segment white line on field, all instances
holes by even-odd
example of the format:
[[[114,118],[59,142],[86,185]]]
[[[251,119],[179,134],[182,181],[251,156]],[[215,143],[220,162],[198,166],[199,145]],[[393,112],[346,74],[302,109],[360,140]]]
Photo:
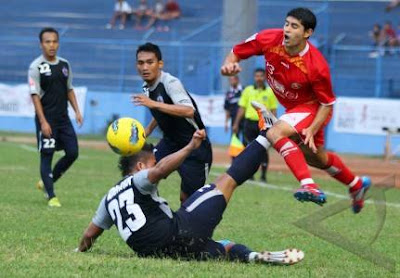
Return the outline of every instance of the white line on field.
[[[257,185],[257,186],[275,190],[294,192],[294,188],[293,188],[286,186],[281,186],[265,183],[254,181],[249,180],[245,182],[253,185]],[[335,193],[323,190],[326,195],[335,197],[341,199],[349,199],[349,196]],[[396,203],[386,202],[386,205],[390,207],[400,208],[400,204]],[[221,174],[219,173],[210,173],[210,175],[214,176],[218,176]],[[366,203],[371,204],[373,204],[373,201],[367,199]]]
[[[36,152],[36,153],[38,152],[37,148],[24,144],[19,144],[18,146],[23,149],[31,152]],[[79,158],[85,159],[89,159],[89,156],[83,155],[79,155]],[[56,152],[54,153],[57,155],[62,156],[62,153]]]

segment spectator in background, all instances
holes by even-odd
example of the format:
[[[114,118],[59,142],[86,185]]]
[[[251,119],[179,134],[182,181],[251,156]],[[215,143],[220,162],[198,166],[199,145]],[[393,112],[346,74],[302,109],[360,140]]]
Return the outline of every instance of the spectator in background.
[[[179,18],[181,15],[181,10],[178,3],[176,1],[172,0],[167,0],[167,3],[164,5],[162,0],[157,0],[157,1],[154,8],[152,12],[151,18],[147,27],[148,28],[149,28],[154,25],[154,24],[159,26],[157,26],[157,31],[161,32],[162,31],[168,32],[171,28],[165,23],[168,21]],[[164,26],[162,26],[161,22],[164,22]]]
[[[388,47],[390,47],[389,52],[390,54],[394,54],[394,49],[392,49],[398,45],[398,42],[396,34],[396,33],[393,27],[392,28],[392,23],[389,21],[387,21],[384,26],[383,33],[384,31],[384,45]]]
[[[135,28],[141,30],[139,29],[143,29],[143,27],[141,25],[142,20],[146,17],[151,17],[153,12],[151,8],[148,7],[147,0],[140,0],[140,3],[137,9],[133,11],[134,16],[135,14],[136,19],[136,23]],[[148,27],[147,25],[145,28]]]
[[[152,10],[150,17],[150,19],[146,27],[144,28],[148,29],[158,22],[159,18],[160,20],[165,9],[165,4],[164,6],[163,0],[157,0],[155,3],[154,7]],[[163,30],[161,26],[157,26],[157,31],[161,31]]]
[[[239,127],[240,121],[244,118],[244,144],[247,145],[258,136],[258,123],[259,117],[256,111],[251,104],[252,101],[256,101],[263,104],[268,109],[276,116],[276,112],[278,105],[278,101],[270,87],[265,85],[266,79],[265,70],[261,68],[254,70],[254,85],[247,86],[242,93],[238,104],[239,108],[237,114],[233,128],[233,132],[236,133],[239,131]],[[260,180],[266,183],[267,179],[266,177],[269,160],[269,155],[267,149],[265,157],[261,165],[261,175]]]
[[[374,43],[374,46],[377,47],[382,45],[384,39],[383,34],[382,28],[380,24],[376,23],[375,23],[372,30],[370,32],[370,34],[369,34],[372,39]]]
[[[127,17],[127,16],[131,14],[132,10],[131,6],[125,1],[123,0],[117,0],[114,7],[114,12],[109,24],[105,25],[107,29],[110,29],[114,27],[117,19],[120,18],[120,22],[119,29],[124,30]]]
[[[225,119],[225,132],[227,132],[229,128],[229,120],[231,127],[231,131],[233,131],[233,125],[234,125],[238,109],[239,108],[238,103],[243,89],[238,76],[237,75],[229,77],[229,81],[230,87],[228,91],[227,91],[225,95],[224,108],[226,116]],[[241,138],[243,127],[243,121],[240,121],[239,126],[239,128],[237,134],[239,138]]]
[[[181,15],[181,10],[179,5],[176,1],[172,0],[167,0],[166,6],[165,7],[165,11],[162,16],[163,16],[162,20],[170,20],[179,18]]]

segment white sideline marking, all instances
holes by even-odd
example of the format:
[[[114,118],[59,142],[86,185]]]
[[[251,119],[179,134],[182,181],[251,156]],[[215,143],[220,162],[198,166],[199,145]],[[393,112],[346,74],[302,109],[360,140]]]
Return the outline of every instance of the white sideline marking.
[[[249,180],[245,182],[248,183],[262,187],[270,189],[278,190],[283,191],[294,192],[295,189],[287,186],[281,186],[265,183],[254,181]],[[324,193],[328,196],[332,196],[341,199],[349,199],[349,196],[335,193],[327,191],[324,190]],[[400,208],[400,203],[396,203],[386,202],[386,205],[390,207]],[[221,174],[219,173],[210,173],[211,176],[218,176]],[[371,204],[375,203],[374,202],[370,200],[366,200],[365,203]]]
[[[31,152],[35,152],[38,153],[38,152],[37,148],[24,144],[19,144],[18,146],[23,149]],[[84,155],[79,155],[78,159],[80,158],[84,159],[88,159],[91,157]],[[55,155],[61,156],[64,154],[57,152],[55,152]]]

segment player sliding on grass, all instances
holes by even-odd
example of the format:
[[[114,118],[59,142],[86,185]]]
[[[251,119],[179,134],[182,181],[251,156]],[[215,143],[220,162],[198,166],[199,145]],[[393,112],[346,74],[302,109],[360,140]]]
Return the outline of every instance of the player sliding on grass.
[[[267,29],[255,34],[233,48],[232,52],[227,56],[221,70],[222,75],[237,75],[241,70],[239,64],[240,60],[256,55],[264,55],[266,66],[266,74],[267,80],[281,104],[285,107],[286,111],[267,133],[267,138],[284,159],[292,172],[301,184],[301,188],[296,191],[294,197],[300,201],[311,201],[321,205],[326,202],[326,196],[312,179],[307,163],[311,166],[324,170],[337,180],[348,186],[350,195],[353,201],[352,208],[355,213],[360,212],[364,204],[364,196],[370,185],[370,178],[355,176],[335,153],[327,152],[324,148],[324,129],[330,120],[335,99],[332,87],[328,64],[320,52],[308,41],[316,26],[316,17],[311,11],[305,8],[297,8],[290,11],[287,15],[283,29]]]
[[[235,189],[253,175],[259,167],[265,156],[266,149],[269,145],[268,141],[265,136],[265,128],[260,134],[234,161],[231,167],[211,184],[206,185],[199,189],[185,201],[177,212],[172,212],[166,201],[158,196],[157,183],[179,167],[191,152],[199,147],[206,136],[204,130],[199,130],[194,133],[190,142],[180,150],[165,157],[156,164],[156,160],[151,148],[146,145],[139,153],[128,157],[121,157],[119,165],[124,178],[105,195],[100,204],[94,217],[84,233],[79,246],[76,251],[84,252],[88,250],[104,230],[115,224],[122,238],[139,256],[180,257],[198,259],[223,258],[245,262],[252,262],[286,264],[294,264],[303,259],[305,253],[296,249],[291,249],[275,252],[255,252],[243,245],[234,243],[228,240],[217,241],[211,240],[214,230],[222,218],[223,213]]]

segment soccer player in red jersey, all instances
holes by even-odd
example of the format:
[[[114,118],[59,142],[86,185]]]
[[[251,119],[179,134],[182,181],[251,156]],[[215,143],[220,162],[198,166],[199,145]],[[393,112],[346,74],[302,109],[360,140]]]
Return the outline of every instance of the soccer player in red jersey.
[[[288,12],[283,29],[267,29],[255,34],[242,43],[237,44],[226,58],[221,70],[222,75],[234,75],[241,72],[240,61],[255,55],[264,55],[266,66],[266,74],[267,80],[279,101],[286,109],[286,113],[279,118],[267,132],[267,138],[274,147],[281,155],[302,186],[293,195],[300,201],[311,201],[321,205],[327,201],[325,195],[312,179],[308,165],[324,170],[333,177],[347,186],[352,200],[352,206],[355,213],[360,212],[364,204],[364,196],[371,183],[369,177],[356,177],[335,153],[327,152],[324,148],[324,128],[331,119],[335,97],[333,92],[328,64],[321,53],[308,40],[313,33],[316,26],[316,17],[308,8],[296,8]],[[262,105],[257,108],[261,112],[266,110]]]

